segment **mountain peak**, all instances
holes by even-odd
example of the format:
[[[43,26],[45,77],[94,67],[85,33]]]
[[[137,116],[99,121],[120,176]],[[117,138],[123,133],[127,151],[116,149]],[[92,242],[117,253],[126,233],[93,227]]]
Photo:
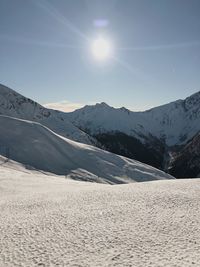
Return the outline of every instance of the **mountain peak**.
[[[129,114],[130,114],[130,110],[124,107],[121,107],[120,110]]]
[[[19,113],[20,111],[20,113],[24,111],[22,107],[22,106],[26,109],[27,108],[28,110],[28,106],[27,105],[29,105],[29,109],[30,113],[32,109],[32,112],[36,107],[37,106],[38,108],[42,108],[39,104],[32,100],[24,96],[10,88],[4,85],[0,84],[0,114],[3,114],[16,117],[17,116],[18,118]],[[5,112],[7,112],[10,114],[5,114]]]
[[[196,106],[198,106],[200,109],[200,91],[197,92],[188,97],[184,100],[185,108],[188,110]]]
[[[99,107],[110,107],[107,103],[103,102],[99,103],[95,103],[97,104],[94,106]]]
[[[197,92],[191,95],[184,100],[190,99],[194,100],[195,99],[200,99],[200,91],[197,91]]]

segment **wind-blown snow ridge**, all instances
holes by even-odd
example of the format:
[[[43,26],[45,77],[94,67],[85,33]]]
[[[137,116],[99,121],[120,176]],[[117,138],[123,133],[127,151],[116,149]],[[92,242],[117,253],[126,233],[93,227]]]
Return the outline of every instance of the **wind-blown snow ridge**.
[[[62,175],[66,175],[68,178],[114,184],[119,183],[126,183],[136,181],[146,181],[162,179],[170,179],[174,177],[152,167],[130,159],[110,153],[106,151],[87,145],[75,142],[60,136],[41,124],[30,121],[22,120],[0,115],[0,125],[4,127],[0,127],[0,150],[5,147],[5,154],[9,152],[9,158],[26,165],[32,166],[37,169]]]

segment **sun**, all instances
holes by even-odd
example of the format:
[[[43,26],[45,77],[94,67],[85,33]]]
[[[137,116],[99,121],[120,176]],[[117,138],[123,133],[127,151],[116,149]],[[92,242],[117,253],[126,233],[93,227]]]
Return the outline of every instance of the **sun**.
[[[111,44],[109,41],[102,37],[98,37],[97,39],[92,42],[91,46],[91,50],[93,55],[95,59],[100,61],[104,61],[111,57],[113,52]]]

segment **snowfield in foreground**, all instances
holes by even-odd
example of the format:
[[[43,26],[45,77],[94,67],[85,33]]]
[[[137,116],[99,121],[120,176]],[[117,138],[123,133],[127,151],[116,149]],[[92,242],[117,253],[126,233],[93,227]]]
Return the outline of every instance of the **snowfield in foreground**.
[[[23,169],[21,165],[3,164],[0,168],[0,234],[0,266],[124,266],[135,266],[139,267],[150,266],[199,266],[200,260],[200,179],[174,180],[168,180],[120,185],[113,186],[109,185],[75,181],[56,176],[49,176],[41,173]]]

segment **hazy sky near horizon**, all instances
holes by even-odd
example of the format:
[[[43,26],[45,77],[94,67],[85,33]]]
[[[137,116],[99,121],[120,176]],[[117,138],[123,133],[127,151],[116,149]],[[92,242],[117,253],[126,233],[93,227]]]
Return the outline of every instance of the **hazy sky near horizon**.
[[[52,103],[55,107],[61,107],[67,110],[86,104],[98,102],[105,102],[116,107],[125,106],[133,110],[142,110],[188,96],[193,93],[200,90],[200,0],[194,0],[48,0],[0,0],[0,82],[25,95],[41,103]],[[110,40],[114,49],[113,57],[105,62],[98,62],[94,60],[90,49],[92,41],[100,35]],[[97,27],[93,21],[104,20],[103,27]]]

